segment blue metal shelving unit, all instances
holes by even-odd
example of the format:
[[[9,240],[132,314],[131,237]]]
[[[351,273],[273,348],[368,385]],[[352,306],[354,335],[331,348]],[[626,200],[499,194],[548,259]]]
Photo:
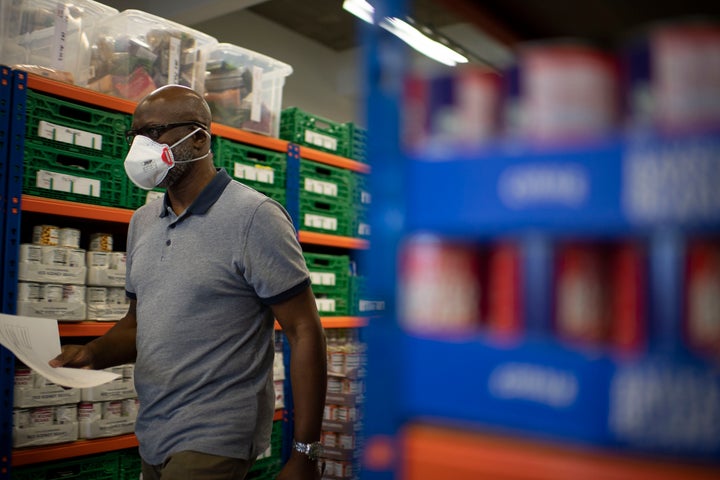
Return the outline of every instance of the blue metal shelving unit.
[[[421,418],[452,425],[481,426],[485,431],[561,441],[720,464],[720,375],[716,364],[690,353],[683,345],[683,275],[686,240],[692,236],[717,238],[720,228],[720,135],[711,133],[672,138],[638,134],[578,147],[541,150],[526,146],[497,145],[482,152],[466,153],[448,152],[441,161],[429,155],[400,152],[398,130],[405,48],[382,29],[369,27],[365,33],[369,154],[374,207],[372,214],[373,244],[367,259],[373,292],[389,300],[385,317],[373,319],[365,332],[368,343],[367,399],[365,417],[366,452],[361,476],[363,480],[402,478],[402,428]],[[395,305],[398,245],[404,236],[417,232],[430,232],[450,238],[461,238],[481,244],[499,238],[515,238],[520,246],[523,258],[526,335],[512,345],[499,345],[483,334],[452,342],[409,335],[399,328]],[[571,348],[559,342],[550,332],[554,244],[563,239],[641,240],[648,251],[649,315],[652,324],[647,352],[633,359],[617,357],[608,351]],[[512,383],[528,376],[546,381],[545,397],[511,390]],[[404,1],[375,2],[376,18],[404,10]]]

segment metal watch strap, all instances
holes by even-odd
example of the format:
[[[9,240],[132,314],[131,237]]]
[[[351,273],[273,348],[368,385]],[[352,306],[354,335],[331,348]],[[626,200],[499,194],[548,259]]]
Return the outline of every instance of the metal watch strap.
[[[293,439],[293,449],[307,456],[312,460],[317,460],[322,447],[320,442],[307,443],[299,442]]]

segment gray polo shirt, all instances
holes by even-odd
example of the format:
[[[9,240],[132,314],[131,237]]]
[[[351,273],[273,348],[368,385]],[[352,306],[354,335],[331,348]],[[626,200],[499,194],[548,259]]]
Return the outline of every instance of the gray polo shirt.
[[[220,171],[190,207],[178,218],[169,207],[166,199],[159,199],[138,209],[133,216],[129,225],[126,288],[128,296],[137,300],[137,353],[135,380],[140,406],[136,427],[141,456],[150,464],[160,464],[173,452],[189,450],[231,457],[248,458],[264,451],[269,445],[275,397],[272,378],[274,317],[269,306],[295,296],[310,285],[309,276],[290,216],[278,203],[248,187],[232,180],[224,170]]]

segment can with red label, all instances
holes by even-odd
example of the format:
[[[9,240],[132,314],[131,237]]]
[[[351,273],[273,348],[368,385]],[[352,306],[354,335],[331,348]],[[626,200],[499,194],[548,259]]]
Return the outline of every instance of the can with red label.
[[[520,131],[523,138],[534,142],[547,143],[576,143],[603,137],[612,133],[619,125],[620,104],[618,64],[615,57],[604,51],[579,41],[560,40],[556,41],[533,42],[524,45],[519,49],[518,74],[520,103],[519,108]]]
[[[481,265],[481,256],[476,244],[453,241],[426,234],[419,234],[409,238],[403,243],[400,255],[399,276],[399,321],[408,331],[436,336],[451,336],[469,334],[479,330],[481,323],[481,300],[482,296]]]
[[[695,241],[689,245],[687,258],[686,308],[685,333],[691,349],[697,352],[713,354],[720,357],[720,241]]]
[[[570,244],[559,247],[558,254],[555,308],[555,324],[556,334],[562,339],[570,341],[591,344],[600,344],[608,341],[610,328],[608,319],[609,303],[607,292],[603,250],[600,246],[592,244]]]
[[[522,304],[521,253],[519,246],[512,242],[506,241],[493,246],[490,251],[488,261],[488,286],[487,290],[488,306],[487,322],[489,331],[502,336],[514,336],[523,332]]]

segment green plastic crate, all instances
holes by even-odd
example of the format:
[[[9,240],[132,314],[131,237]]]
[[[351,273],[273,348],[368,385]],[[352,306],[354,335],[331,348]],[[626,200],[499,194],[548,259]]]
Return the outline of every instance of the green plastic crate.
[[[309,160],[301,159],[300,164],[300,198],[312,199],[333,202],[347,205],[351,205],[354,181],[352,171]]]
[[[109,111],[58,98],[28,89],[25,112],[26,116],[26,139],[54,148],[96,156],[100,155],[114,159],[124,159],[129,148],[125,139],[125,133],[131,126],[132,118],[129,114]]]
[[[347,316],[351,314],[350,295],[349,289],[344,293],[316,293],[315,296],[317,306],[320,317],[343,316]]]
[[[339,255],[323,254],[303,252],[306,263],[311,276],[313,292],[317,294],[321,293],[336,294],[345,292],[346,294],[349,288],[350,268],[350,258],[346,255]]]
[[[126,207],[126,189],[128,180],[123,165],[123,159],[112,159],[105,157],[87,155],[76,152],[68,152],[29,141],[25,141],[24,154],[23,192],[32,195],[84,203],[121,207]]]
[[[280,138],[287,140],[298,145],[302,145],[341,156],[347,157],[349,148],[348,131],[347,125],[343,124],[315,115],[306,112],[296,107],[291,107],[282,111],[280,125]]]
[[[103,454],[92,455],[63,460],[12,468],[12,480],[119,480],[119,456],[117,451]]]
[[[139,480],[142,469],[142,462],[137,448],[130,449],[119,451],[119,480]]]
[[[274,479],[281,469],[282,465],[281,457],[283,424],[283,420],[277,420],[273,422],[271,438],[270,453],[265,456],[261,455],[252,466],[246,477],[247,480],[257,480]]]
[[[225,169],[235,179],[266,195],[284,205],[286,201],[286,176],[287,162],[285,153],[252,146],[215,136],[213,140],[213,149],[215,165]]]
[[[368,208],[359,207],[354,210],[351,220],[351,232],[350,236],[365,239],[369,239],[371,235],[371,226],[369,221],[370,217]]]
[[[370,183],[368,175],[363,173],[351,171],[351,202],[357,207],[369,207],[371,204],[372,198],[370,190]]]
[[[311,200],[300,197],[300,230],[303,230],[342,236],[352,236],[352,213],[348,206],[330,202]]]

